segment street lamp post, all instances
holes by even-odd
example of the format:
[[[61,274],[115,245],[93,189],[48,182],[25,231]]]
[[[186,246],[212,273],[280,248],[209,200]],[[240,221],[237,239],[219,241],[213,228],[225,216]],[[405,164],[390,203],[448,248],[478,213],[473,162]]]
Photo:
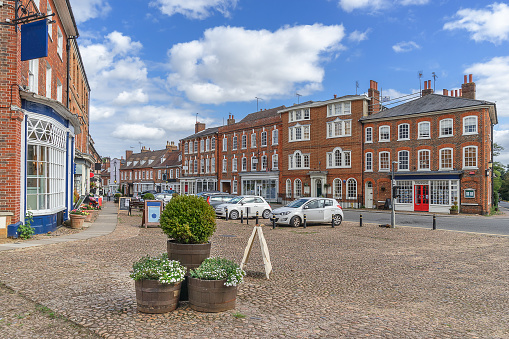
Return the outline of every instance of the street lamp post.
[[[395,213],[394,188],[395,184],[394,175],[394,165],[398,163],[397,161],[393,161],[392,164],[391,183],[391,228],[395,228]]]

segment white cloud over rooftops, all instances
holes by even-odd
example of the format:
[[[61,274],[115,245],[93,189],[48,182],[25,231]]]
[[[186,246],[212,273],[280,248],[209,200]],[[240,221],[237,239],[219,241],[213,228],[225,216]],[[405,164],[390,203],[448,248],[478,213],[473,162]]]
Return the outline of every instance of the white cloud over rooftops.
[[[408,41],[406,42],[400,42],[392,46],[392,48],[396,53],[409,52],[415,49],[419,49],[421,48],[418,44],[413,41]]]
[[[397,0],[393,1],[389,0],[340,0],[338,4],[343,10],[347,12],[351,12],[358,9],[367,10],[371,12],[375,12],[383,9],[387,9],[393,6],[397,5],[401,6],[420,5],[424,5],[430,2],[427,0]]]
[[[171,16],[176,14],[180,14],[190,19],[204,19],[212,15],[217,11],[226,17],[230,17],[230,10],[235,9],[238,0],[155,0],[149,3],[151,6],[158,7],[162,13]]]
[[[78,24],[82,23],[90,19],[107,16],[111,9],[111,8],[108,2],[103,0],[71,0],[71,5],[75,19]]]
[[[143,124],[122,124],[115,128],[112,134],[115,137],[120,139],[137,141],[140,140],[154,140],[163,138],[166,132],[161,128],[152,127],[148,127]]]

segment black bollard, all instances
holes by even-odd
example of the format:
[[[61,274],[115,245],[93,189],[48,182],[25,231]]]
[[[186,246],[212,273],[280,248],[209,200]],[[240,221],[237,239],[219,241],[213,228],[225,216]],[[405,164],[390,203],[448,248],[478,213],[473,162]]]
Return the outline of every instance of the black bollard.
[[[249,224],[249,208],[246,208],[246,224]]]
[[[259,213],[257,210],[256,215],[256,225],[259,225]]]
[[[304,218],[303,223],[303,227],[306,228],[307,226],[307,218],[305,213],[303,217]]]
[[[436,216],[434,213],[433,218],[433,224],[432,229],[435,230],[436,230]]]
[[[275,229],[276,222],[276,218],[273,216],[271,217],[273,229]]]
[[[243,215],[243,211],[241,209],[240,213],[241,223],[242,224],[244,219]]]
[[[363,218],[361,213],[360,215],[360,227],[364,226],[363,225]]]
[[[332,218],[332,228],[335,228],[335,218],[334,220],[335,215],[333,213]]]
[[[228,221],[228,209],[226,206],[225,211],[225,220]]]

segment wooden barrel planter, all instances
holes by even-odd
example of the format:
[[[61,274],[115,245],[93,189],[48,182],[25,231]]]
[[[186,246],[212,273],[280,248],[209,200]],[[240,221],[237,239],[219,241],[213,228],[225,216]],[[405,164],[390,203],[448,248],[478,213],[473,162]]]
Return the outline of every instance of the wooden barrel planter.
[[[83,226],[84,221],[86,217],[85,215],[70,214],[71,226],[71,228],[76,229],[81,229]]]
[[[178,243],[173,240],[168,240],[167,245],[168,259],[178,261],[187,268],[186,277],[182,284],[180,299],[182,301],[188,301],[188,280],[189,270],[199,267],[203,261],[210,256],[211,243],[209,242],[202,244],[186,244]]]
[[[176,309],[178,304],[181,286],[180,282],[176,284],[162,284],[155,280],[140,280],[135,281],[136,295],[137,308],[139,312],[148,313],[157,313],[157,314],[170,312]]]
[[[222,312],[235,308],[237,292],[237,286],[225,286],[224,284],[225,280],[205,280],[189,277],[189,300],[191,309],[201,312]]]

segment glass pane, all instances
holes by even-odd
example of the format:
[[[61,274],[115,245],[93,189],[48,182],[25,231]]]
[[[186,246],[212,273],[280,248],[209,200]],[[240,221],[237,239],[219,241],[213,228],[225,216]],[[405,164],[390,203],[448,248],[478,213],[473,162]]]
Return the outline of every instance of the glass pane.
[[[28,161],[27,164],[27,175],[30,176],[32,175],[33,176],[37,175],[37,162],[35,161]]]
[[[37,188],[37,179],[35,178],[27,178],[27,188]]]
[[[27,160],[36,160],[36,146],[32,145],[28,145]]]
[[[30,210],[37,210],[37,195],[27,195],[27,209]]]

